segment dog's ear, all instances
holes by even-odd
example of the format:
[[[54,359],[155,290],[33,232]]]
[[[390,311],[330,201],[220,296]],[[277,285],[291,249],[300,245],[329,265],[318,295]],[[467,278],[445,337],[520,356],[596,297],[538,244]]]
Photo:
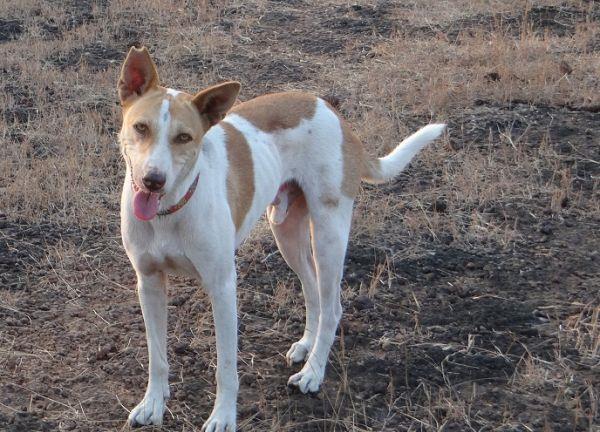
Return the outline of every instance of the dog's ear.
[[[207,117],[211,126],[222,120],[226,113],[235,104],[240,88],[240,82],[230,81],[224,83],[218,84],[201,91],[194,96],[193,101],[201,114]]]
[[[151,88],[158,85],[158,76],[155,65],[150,56],[148,50],[144,47],[139,49],[135,47],[131,47],[122,68],[118,84],[118,91],[121,104],[125,106],[143,94]]]

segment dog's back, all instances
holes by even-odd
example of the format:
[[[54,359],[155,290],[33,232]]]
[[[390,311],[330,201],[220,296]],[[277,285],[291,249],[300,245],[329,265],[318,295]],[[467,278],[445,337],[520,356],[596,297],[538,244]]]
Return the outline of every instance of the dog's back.
[[[391,179],[400,172],[420,149],[440,135],[446,125],[439,124],[428,125],[402,142],[394,151],[385,157],[377,159],[368,158],[362,144],[349,125],[328,102],[311,94],[296,92],[285,92],[265,95],[234,106],[223,120],[244,135],[246,140],[262,142],[264,146],[255,150],[266,149],[270,144],[277,150],[281,164],[281,183],[293,180],[309,195],[308,200],[318,199],[329,205],[337,201],[341,194],[352,199],[357,195],[361,179],[374,184]]]

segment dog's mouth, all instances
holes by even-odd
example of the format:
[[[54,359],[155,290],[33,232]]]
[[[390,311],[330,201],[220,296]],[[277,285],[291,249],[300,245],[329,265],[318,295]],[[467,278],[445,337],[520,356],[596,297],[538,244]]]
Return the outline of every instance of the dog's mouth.
[[[157,215],[160,203],[161,194],[157,192],[150,192],[141,188],[134,182],[132,182],[134,192],[133,207],[135,216],[142,221],[148,221],[153,219]]]

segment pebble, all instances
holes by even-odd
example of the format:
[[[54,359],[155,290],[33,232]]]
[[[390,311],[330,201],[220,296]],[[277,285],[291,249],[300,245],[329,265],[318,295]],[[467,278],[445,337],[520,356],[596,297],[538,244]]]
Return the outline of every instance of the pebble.
[[[188,349],[189,347],[189,343],[184,341],[180,341],[173,345],[173,352],[176,354],[181,355],[185,353]]]
[[[352,303],[354,308],[358,310],[363,310],[370,309],[374,307],[374,303],[368,296],[364,295],[359,295]]]
[[[110,344],[106,344],[103,346],[97,351],[96,356],[96,360],[107,360],[109,357],[109,353],[115,351],[115,349],[114,345]]]
[[[545,235],[551,235],[553,232],[553,230],[550,224],[548,223],[543,223],[540,228],[540,232]]]
[[[76,423],[72,420],[66,420],[59,423],[59,430],[62,431],[70,431],[75,429],[76,427]]]
[[[435,202],[433,206],[433,210],[437,212],[441,213],[445,212],[447,208],[447,204],[445,200],[441,198],[438,198]]]

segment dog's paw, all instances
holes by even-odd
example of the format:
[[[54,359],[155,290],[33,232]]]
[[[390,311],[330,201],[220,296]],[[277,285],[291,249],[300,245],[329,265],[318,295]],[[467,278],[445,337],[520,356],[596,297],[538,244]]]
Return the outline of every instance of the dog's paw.
[[[202,427],[202,432],[235,432],[236,428],[236,413],[235,408],[221,406],[220,408],[215,406],[209,418]]]
[[[143,399],[130,413],[128,419],[129,425],[133,427],[147,425],[161,425],[163,420],[163,415],[166,408],[166,402],[168,399],[168,394],[164,396],[162,392],[148,392]]]
[[[292,344],[290,348],[286,354],[286,360],[288,365],[291,366],[295,363],[305,361],[312,347],[311,343],[304,338]]]
[[[307,362],[300,372],[293,375],[288,379],[288,385],[297,387],[303,393],[314,393],[318,391],[324,377],[324,371],[319,368],[314,368]]]

